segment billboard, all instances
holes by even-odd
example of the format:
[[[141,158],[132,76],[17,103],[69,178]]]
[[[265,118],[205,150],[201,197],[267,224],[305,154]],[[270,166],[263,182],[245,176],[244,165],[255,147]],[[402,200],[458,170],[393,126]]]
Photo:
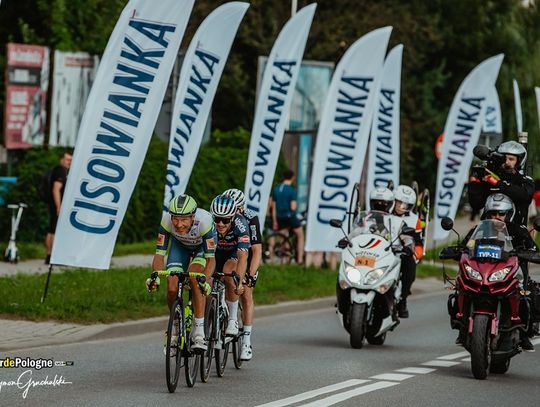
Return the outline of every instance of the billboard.
[[[83,113],[98,66],[99,58],[83,52],[69,52],[55,51],[54,56],[53,86],[49,142],[50,146],[59,146],[74,147]]]
[[[6,90],[4,142],[6,149],[21,149],[43,144],[46,115],[45,106],[47,97],[49,70],[49,48],[40,46],[10,43],[7,46]]]

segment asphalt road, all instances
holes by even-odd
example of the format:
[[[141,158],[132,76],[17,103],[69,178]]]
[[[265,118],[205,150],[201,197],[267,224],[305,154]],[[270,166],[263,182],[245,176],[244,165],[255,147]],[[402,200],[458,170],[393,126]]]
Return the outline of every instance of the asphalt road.
[[[209,384],[198,382],[194,388],[186,388],[183,376],[175,394],[169,394],[165,385],[164,358],[162,353],[163,333],[153,333],[125,338],[30,349],[2,355],[53,359],[57,361],[75,361],[73,366],[36,370],[31,371],[32,380],[62,378],[66,384],[31,387],[23,399],[23,390],[12,384],[26,369],[0,369],[0,406],[30,405],[49,406],[210,406],[297,406],[301,405],[320,406],[334,405],[345,406],[505,406],[509,405],[540,406],[540,338],[535,340],[538,351],[532,354],[520,354],[513,358],[509,372],[504,375],[491,375],[484,381],[475,380],[470,373],[470,364],[463,349],[453,345],[457,332],[450,329],[445,309],[446,295],[438,293],[413,298],[410,302],[411,318],[402,321],[395,331],[389,334],[383,347],[366,345],[362,350],[351,349],[346,335],[332,309],[312,311],[258,319],[254,333],[254,359],[237,371],[230,358],[224,378],[218,378],[213,370]],[[20,382],[27,383],[31,373],[26,373]]]

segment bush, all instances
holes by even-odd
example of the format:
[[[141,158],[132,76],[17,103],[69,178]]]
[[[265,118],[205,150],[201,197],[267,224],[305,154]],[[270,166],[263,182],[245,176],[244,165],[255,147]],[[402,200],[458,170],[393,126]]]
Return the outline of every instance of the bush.
[[[226,189],[235,187],[243,190],[246,171],[250,135],[247,130],[240,128],[228,132],[214,131],[210,143],[202,146],[194,166],[186,192],[194,196],[200,207],[208,208],[213,198]],[[135,188],[131,197],[126,214],[119,232],[118,242],[123,243],[139,242],[155,238],[160,221],[167,159],[168,145],[154,137],[151,142]],[[49,219],[46,204],[39,199],[38,189],[42,174],[50,168],[58,164],[58,160],[64,149],[46,149],[35,148],[18,152],[18,159],[14,167],[14,173],[18,178],[18,182],[7,195],[7,202],[25,202],[30,206],[23,215],[17,239],[26,242],[43,242]],[[10,230],[10,215],[5,207],[0,209],[1,213],[0,224],[0,240],[7,243]],[[285,165],[280,158],[275,176],[281,178]]]

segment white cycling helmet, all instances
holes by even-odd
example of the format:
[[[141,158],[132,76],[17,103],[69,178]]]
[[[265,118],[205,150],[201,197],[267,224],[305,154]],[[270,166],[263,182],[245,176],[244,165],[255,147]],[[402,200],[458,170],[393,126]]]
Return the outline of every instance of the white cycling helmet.
[[[245,204],[245,197],[244,193],[240,190],[235,188],[231,188],[223,192],[222,196],[227,196],[231,198],[235,201],[236,206],[236,210],[244,208]]]
[[[486,203],[484,207],[484,218],[488,217],[494,212],[505,213],[505,222],[512,222],[515,212],[515,206],[511,199],[507,196],[501,193],[497,193],[488,196]]]
[[[417,197],[415,191],[410,187],[406,185],[399,185],[395,191],[394,194],[395,201],[400,201],[402,203],[406,205],[406,208],[403,208],[407,211],[410,211],[414,206],[416,202]]]
[[[233,217],[236,213],[236,205],[234,200],[230,197],[222,195],[217,195],[213,200],[211,204],[210,210],[211,214],[215,217],[226,217],[224,218]]]
[[[394,202],[394,196],[393,192],[389,189],[385,187],[378,187],[371,191],[370,196],[370,208],[373,210],[377,210],[386,212],[390,212],[393,206]]]

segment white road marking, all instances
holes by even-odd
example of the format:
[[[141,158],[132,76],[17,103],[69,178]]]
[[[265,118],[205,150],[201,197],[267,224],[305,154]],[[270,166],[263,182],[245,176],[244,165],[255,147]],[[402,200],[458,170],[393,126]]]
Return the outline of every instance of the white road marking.
[[[446,360],[452,360],[468,356],[470,352],[466,351],[456,353],[437,357],[437,359]]]
[[[460,364],[460,362],[455,362],[443,360],[433,360],[426,362],[421,364],[421,365],[426,366],[445,367],[449,367],[454,366]]]
[[[419,374],[427,374],[437,370],[435,369],[430,368],[414,367],[408,367],[406,368],[399,369],[394,371],[404,373]]]
[[[327,386],[317,389],[279,400],[257,406],[258,407],[280,407],[285,406],[296,403],[327,393],[329,393],[349,387],[369,382],[369,380],[352,379],[346,381]]]
[[[375,376],[371,376],[370,379],[378,380],[382,380],[401,381],[415,376],[410,374],[392,373],[384,373]]]
[[[395,382],[390,382],[380,381],[382,382],[377,382],[358,387],[358,388],[341,393],[319,400],[313,402],[308,404],[302,405],[304,407],[324,407],[329,406],[366,393],[394,386],[400,384]]]
[[[460,360],[463,362],[469,362],[471,361],[471,357],[470,356],[462,359]]]
[[[531,341],[533,344],[540,344],[540,338],[538,338]]]

